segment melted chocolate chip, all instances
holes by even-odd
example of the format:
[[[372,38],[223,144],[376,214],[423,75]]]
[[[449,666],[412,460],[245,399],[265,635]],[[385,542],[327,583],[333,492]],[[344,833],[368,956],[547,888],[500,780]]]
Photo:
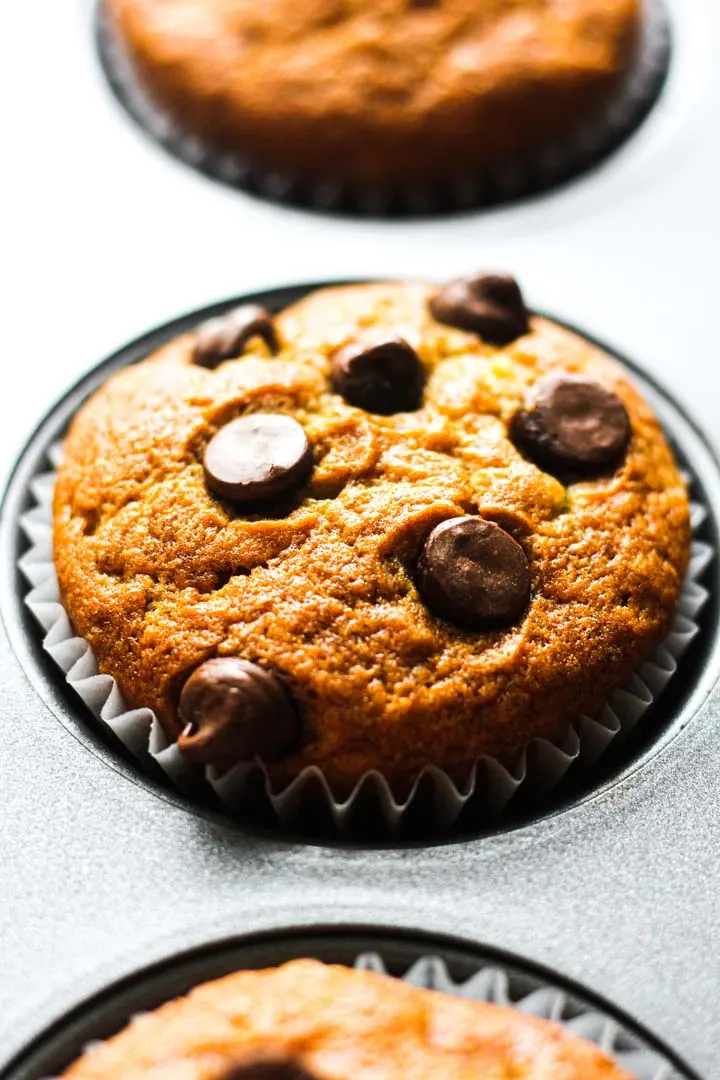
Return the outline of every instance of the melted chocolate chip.
[[[618,396],[597,382],[576,375],[549,375],[538,381],[528,408],[517,411],[510,425],[510,436],[524,455],[550,472],[591,475],[616,466],[627,448],[631,435],[631,427],[626,408]]]
[[[220,429],[207,446],[203,462],[207,486],[221,497],[236,503],[251,503],[276,499],[300,486],[311,472],[313,461],[312,450],[302,426],[291,417],[281,414],[258,413],[245,415],[229,423]]]
[[[477,630],[509,625],[518,618],[528,603],[530,592],[530,571],[523,549],[509,534],[490,521],[468,516],[448,520],[435,527],[427,537],[417,563],[416,578],[419,590],[430,611],[455,625]]]
[[[268,1053],[261,1055],[255,1055],[232,1065],[219,1076],[217,1080],[313,1080],[312,1074],[298,1062],[289,1056]]]
[[[498,273],[485,273],[453,281],[434,294],[429,301],[429,311],[438,322],[477,334],[489,343],[500,346],[506,345],[527,333],[529,329],[528,313],[518,284],[512,276]]]
[[[257,305],[248,304],[240,306],[221,316],[212,319],[201,325],[197,331],[193,357],[195,364],[211,369],[228,359],[240,356],[251,339],[255,337],[261,337],[272,352],[277,350],[277,339],[272,318],[266,309]]]
[[[425,377],[424,368],[415,350],[402,338],[397,337],[375,342],[354,341],[337,352],[332,362],[332,386],[349,403],[372,413],[384,415],[416,410],[421,406]]]
[[[185,757],[196,763],[213,765],[223,771],[240,762],[250,762],[257,756],[270,762],[286,755],[297,745],[300,735],[299,718],[288,691],[278,676],[246,660],[233,657],[209,659],[200,665],[185,682],[180,696],[179,714],[186,727],[178,740],[178,748]]]

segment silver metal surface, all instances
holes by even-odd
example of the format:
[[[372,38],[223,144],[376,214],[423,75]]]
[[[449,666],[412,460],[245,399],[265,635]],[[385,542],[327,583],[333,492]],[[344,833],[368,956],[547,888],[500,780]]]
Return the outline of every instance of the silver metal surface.
[[[64,727],[31,687],[4,635],[0,641],[0,1069],[45,1024],[107,982],[179,949],[251,930],[322,923],[388,925],[460,935],[540,962],[607,997],[660,1036],[707,1080],[720,1077],[720,703],[717,656],[711,658],[681,730],[642,766],[580,805],[525,827],[487,838],[380,850],[295,843],[248,833],[191,810],[139,783]],[[720,375],[716,354],[720,69],[714,61],[720,41],[718,0],[673,0],[675,61],[665,98],[644,127],[610,163],[567,189],[516,207],[425,222],[342,221],[273,206],[219,186],[172,160],[136,131],[104,87],[92,50],[91,4],[85,0],[8,5],[0,15],[2,101],[12,103],[4,136],[15,161],[4,177],[3,260],[13,275],[3,330],[4,364],[14,389],[0,401],[0,462],[5,473],[41,414],[81,373],[125,341],[181,311],[261,286],[336,276],[450,276],[481,264],[506,267],[518,274],[533,306],[547,308],[622,348],[684,401],[714,440]]]

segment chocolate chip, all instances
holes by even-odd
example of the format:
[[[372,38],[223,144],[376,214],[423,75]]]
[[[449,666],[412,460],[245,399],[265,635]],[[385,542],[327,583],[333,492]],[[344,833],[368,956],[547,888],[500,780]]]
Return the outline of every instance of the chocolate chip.
[[[384,415],[416,410],[421,406],[425,377],[424,368],[415,350],[403,338],[395,337],[379,341],[355,341],[336,352],[332,364],[332,386],[349,403],[372,413]]]
[[[312,1074],[298,1062],[289,1056],[270,1054],[264,1055],[255,1055],[233,1065],[220,1074],[217,1080],[312,1080]]]
[[[580,376],[563,374],[546,376],[537,382],[528,407],[517,412],[510,423],[510,436],[524,455],[550,472],[591,475],[615,466],[625,452],[631,436],[631,425],[625,406],[616,394],[595,381]]]
[[[417,585],[423,598],[433,613],[458,626],[478,630],[507,625],[515,621],[526,607],[530,592],[530,571],[523,549],[513,538],[496,524],[479,518],[467,516],[448,520],[435,527],[426,539],[417,564]]]
[[[453,281],[434,294],[429,301],[429,311],[438,322],[477,334],[489,343],[501,346],[506,345],[527,333],[529,329],[528,313],[518,284],[512,276],[498,273],[483,273]]]
[[[196,763],[213,765],[224,771],[239,762],[248,762],[258,757],[268,761],[276,760],[289,752],[297,745],[300,735],[299,718],[288,691],[278,676],[249,661],[234,657],[224,657],[207,660],[192,673],[183,686],[179,704],[180,717],[186,726],[178,741],[178,748],[185,757]]]
[[[276,351],[278,345],[272,317],[265,308],[255,305],[249,304],[240,306],[201,325],[197,331],[193,359],[196,364],[211,369],[228,359],[240,356],[248,342],[254,337],[261,337],[272,352]]]
[[[251,503],[275,499],[300,486],[311,472],[313,461],[312,450],[302,426],[291,417],[280,414],[258,413],[243,416],[229,423],[220,429],[207,446],[203,462],[206,482],[210,489],[223,498],[236,503]]]

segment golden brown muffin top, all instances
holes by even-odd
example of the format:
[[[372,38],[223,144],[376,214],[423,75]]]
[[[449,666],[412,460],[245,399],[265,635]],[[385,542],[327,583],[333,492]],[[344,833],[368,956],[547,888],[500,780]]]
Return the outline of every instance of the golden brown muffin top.
[[[268,0],[260,5],[249,0],[106,0],[112,22],[145,89],[185,129],[227,149],[237,149],[269,167],[321,179],[339,176],[363,185],[421,181],[501,163],[505,158],[529,153],[554,140],[568,140],[615,92],[637,55],[642,17],[642,0],[371,0]]]
[[[195,335],[184,334],[138,365],[117,373],[77,414],[70,431],[55,494],[55,558],[62,595],[77,630],[94,648],[101,670],[115,676],[129,706],[152,707],[172,739],[184,729],[177,702],[184,680],[210,657],[238,657],[280,674],[301,712],[303,744],[268,768],[275,782],[284,783],[306,766],[317,763],[340,791],[375,766],[402,791],[429,762],[462,779],[477,756],[486,752],[509,764],[534,735],[558,740],[578,713],[594,710],[667,633],[689,556],[689,514],[685,488],[656,419],[618,364],[588,342],[542,318],[532,318],[529,332],[505,347],[487,345],[477,335],[439,324],[428,311],[429,285],[379,284],[329,289],[313,294],[276,317],[277,355],[255,338],[244,355],[209,371],[193,362]],[[465,515],[497,523],[520,544],[530,570],[531,594],[526,611],[499,628],[469,631],[431,613],[416,584],[416,564],[426,537],[438,524]],[[587,376],[614,392],[627,409],[633,438],[616,469],[572,483],[529,461],[508,436],[511,421],[542,377],[560,372]],[[313,472],[280,507],[237,508],[209,492],[201,462],[211,437],[236,417],[278,412],[299,421],[312,446]],[[420,409],[381,417],[349,404],[330,385],[331,360],[342,346],[368,335],[400,336],[417,352],[427,377]]]
[[[528,1016],[510,1008],[465,1000],[441,993],[417,988],[388,977],[300,959],[275,969],[240,972],[196,988],[191,993],[133,1021],[120,1034],[91,1050],[62,1075],[72,1080],[220,1080],[236,1064],[263,1052],[287,1053],[319,1080],[437,1080],[591,1080],[630,1080],[629,1076],[595,1046],[551,1022]]]

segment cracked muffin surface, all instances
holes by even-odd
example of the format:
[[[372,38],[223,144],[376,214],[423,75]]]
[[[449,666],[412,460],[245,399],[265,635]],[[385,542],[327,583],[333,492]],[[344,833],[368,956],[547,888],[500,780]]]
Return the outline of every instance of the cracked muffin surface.
[[[669,628],[689,559],[690,534],[687,492],[655,417],[618,364],[582,338],[544,319],[531,316],[524,333],[502,347],[437,321],[428,307],[435,290],[424,284],[380,284],[323,289],[274,317],[275,349],[257,337],[242,345],[244,353],[209,369],[196,362],[196,333],[184,334],[139,364],[116,374],[81,408],[70,429],[55,494],[55,557],[62,598],[78,633],[90,642],[102,671],[114,675],[129,707],[149,706],[173,741],[184,733],[181,694],[189,676],[207,661],[232,657],[279,675],[299,714],[301,738],[265,764],[275,786],[285,785],[308,765],[318,765],[339,794],[375,767],[403,794],[426,764],[437,765],[461,783],[478,757],[487,754],[510,766],[532,737],[560,740],[573,717],[598,709],[609,692],[647,657]],[[458,519],[487,522],[528,566],[529,591],[499,625],[461,626],[427,602],[416,566],[434,530]],[[629,442],[614,466],[584,477],[538,466],[512,438],[512,422],[536,386],[559,375],[600,384],[620,400],[629,421]],[[291,417],[303,428],[312,452],[311,470],[272,503],[234,504],[210,491],[202,460],[214,435],[249,414]],[[334,359],[352,343],[399,339],[415,353],[422,368],[422,394],[415,411],[381,415],[349,403],[333,384]]]
[[[245,156],[265,169],[316,182],[337,182],[381,190],[461,177],[527,160],[554,146],[578,143],[625,91],[624,83],[637,65],[644,13],[642,0],[438,0],[269,0],[259,5],[242,0],[104,0],[113,37],[121,44],[137,81],[150,101],[182,130],[220,152]]]
[[[425,1080],[441,1076],[454,1080],[594,1080],[630,1080],[630,1076],[596,1046],[552,1022],[526,1015],[510,1007],[472,1001],[417,987],[383,975],[299,959],[275,969],[239,972],[195,988],[187,995],[135,1019],[120,1034],[90,1049],[62,1075],[70,1080],[114,1080],[121,1077],[194,1080],[312,1080],[392,1080],[396,1077]]]

